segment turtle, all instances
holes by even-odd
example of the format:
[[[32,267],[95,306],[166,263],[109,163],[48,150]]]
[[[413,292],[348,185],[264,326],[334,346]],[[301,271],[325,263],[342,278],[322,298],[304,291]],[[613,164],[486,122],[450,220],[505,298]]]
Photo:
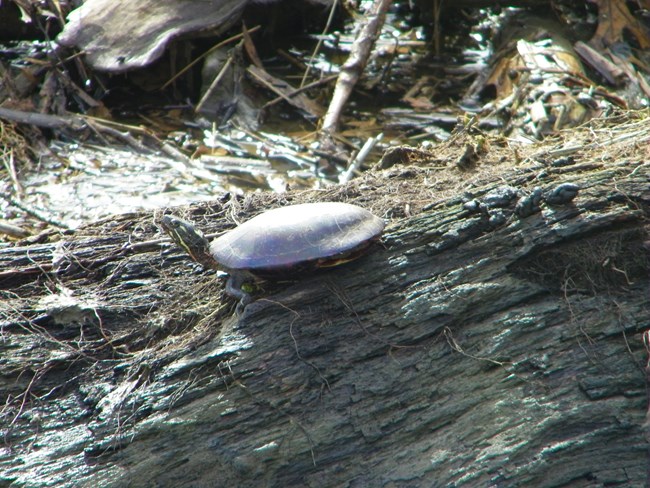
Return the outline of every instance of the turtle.
[[[159,223],[176,244],[185,250],[193,260],[207,268],[224,271],[230,275],[225,287],[228,294],[239,299],[237,311],[241,312],[246,305],[252,301],[250,295],[242,289],[242,285],[251,280],[291,278],[312,270],[340,265],[360,257],[372,243],[380,238],[385,226],[384,221],[367,210],[355,205],[337,202],[321,202],[286,206],[266,211],[247,221],[209,243],[205,236],[189,222],[173,215],[164,215]]]

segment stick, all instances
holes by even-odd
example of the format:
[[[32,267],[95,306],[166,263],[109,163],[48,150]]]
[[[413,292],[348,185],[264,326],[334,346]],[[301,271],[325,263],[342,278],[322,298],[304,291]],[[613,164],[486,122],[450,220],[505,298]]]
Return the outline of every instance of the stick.
[[[0,119],[25,124],[52,129],[65,128],[70,128],[74,130],[80,130],[85,125],[83,121],[80,117],[68,116],[60,116],[13,110],[12,109],[0,108]]]
[[[350,56],[341,68],[338,81],[329,107],[323,121],[322,132],[329,135],[338,131],[339,124],[342,110],[361,75],[366,65],[372,49],[384,23],[387,10],[392,0],[375,0],[367,17],[367,22],[360,31],[352,46]]]
[[[381,133],[372,139],[372,137],[368,139],[355,158],[349,166],[346,171],[339,176],[339,181],[341,184],[346,183],[351,180],[355,172],[358,171],[370,152],[375,146],[383,137],[383,133]]]

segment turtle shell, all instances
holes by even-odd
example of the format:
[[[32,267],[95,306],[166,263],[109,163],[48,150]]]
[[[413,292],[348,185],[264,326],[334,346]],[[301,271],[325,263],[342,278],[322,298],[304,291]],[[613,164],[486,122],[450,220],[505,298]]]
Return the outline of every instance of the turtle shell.
[[[363,208],[350,204],[330,202],[324,202],[289,206],[267,211],[255,217],[213,241],[210,246],[210,251],[221,267],[231,271],[243,270],[262,275],[268,273],[290,272],[312,266],[317,267],[338,264],[352,259],[374,240],[378,239],[384,228],[384,221]]]

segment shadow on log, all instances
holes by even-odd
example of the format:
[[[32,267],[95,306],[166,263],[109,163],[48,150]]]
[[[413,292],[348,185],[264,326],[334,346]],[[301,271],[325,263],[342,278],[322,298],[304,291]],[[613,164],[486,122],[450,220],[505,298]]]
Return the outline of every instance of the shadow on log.
[[[496,209],[487,204],[490,195],[537,185],[539,169],[519,170],[475,191],[476,209],[456,197],[431,204],[415,216],[389,221],[382,245],[356,262],[291,283],[270,284],[240,318],[233,315],[234,302],[222,294],[223,284],[165,241],[150,217],[121,216],[61,237],[57,242],[0,249],[1,328],[0,358],[3,400],[0,470],[2,486],[240,486],[397,486],[641,486],[647,481],[648,447],[643,428],[647,407],[643,332],[649,328],[648,221],[650,194],[647,162],[549,169],[543,181],[544,192],[568,181],[582,188],[574,200],[522,218],[514,215],[515,202],[505,199]],[[216,203],[194,207],[191,218],[207,231],[226,226],[226,206]],[[394,209],[365,194],[355,202],[388,217]],[[414,167],[415,185],[425,185],[425,172]],[[384,181],[367,176],[366,184],[378,187]],[[345,186],[334,199],[347,195]]]

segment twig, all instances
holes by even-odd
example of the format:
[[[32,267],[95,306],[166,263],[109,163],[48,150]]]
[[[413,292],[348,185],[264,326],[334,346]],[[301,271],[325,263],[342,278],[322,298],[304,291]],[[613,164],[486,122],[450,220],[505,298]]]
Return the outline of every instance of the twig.
[[[320,117],[324,111],[323,107],[305,95],[303,94],[295,94],[295,88],[286,82],[271,75],[263,69],[251,65],[247,68],[247,72],[252,76],[254,80],[275,93],[288,103],[314,118]],[[293,93],[293,97],[288,95]]]
[[[339,176],[339,183],[346,183],[351,180],[355,172],[357,172],[367,157],[370,152],[375,146],[383,137],[383,133],[381,133],[373,138],[369,138],[364,145],[355,158],[351,163],[346,171]]]
[[[216,88],[223,77],[232,63],[232,54],[226,60],[221,69],[209,87],[204,94],[195,108],[195,113],[199,113],[206,101]]]
[[[266,103],[262,108],[265,109],[281,101],[285,100],[285,96],[290,98],[301,93],[310,89],[321,85],[326,84],[336,79],[339,75],[333,75],[323,78],[306,85],[300,87],[291,92],[288,93],[283,96],[279,96],[276,98]]]
[[[304,85],[309,72],[315,58],[318,53],[323,42],[323,39],[329,30],[334,17],[334,14],[339,3],[338,0],[334,0],[332,4],[326,24],[324,28],[321,36],[319,36],[317,44],[314,49],[311,56],[307,67],[304,72],[303,77],[301,81],[300,85],[301,89]]]
[[[213,52],[222,47],[230,43],[241,39],[244,35],[244,33],[240,33],[222,41],[217,44],[191,62],[164,84],[162,86],[159,90],[163,90],[176,80],[180,76],[201,60]],[[250,34],[260,29],[259,25],[247,30],[247,33]]]
[[[0,197],[12,205],[20,209],[38,219],[51,225],[62,228],[66,229],[70,229],[69,226],[59,221],[52,218],[46,216],[39,211],[31,208],[14,199],[11,195],[4,192],[0,192]]]
[[[21,111],[4,108],[0,108],[0,118],[8,121],[37,126],[51,129],[64,128],[69,128],[75,130],[79,130],[83,127],[84,123],[83,119],[78,116],[60,116]]]
[[[108,126],[96,121],[86,120],[87,125],[95,130],[98,135],[101,133],[106,133],[118,139],[123,141],[141,153],[151,153],[152,151],[137,140],[128,132],[123,132]]]
[[[19,196],[23,194],[23,189],[17,174],[15,166],[15,161],[13,148],[8,151],[8,157],[2,157],[2,160],[8,173],[10,176],[14,189],[15,194]]]
[[[76,115],[68,115],[64,116],[43,114],[31,112],[27,112],[3,108],[0,108],[0,119],[18,123],[51,129],[69,129],[75,131],[80,131],[88,127],[98,134],[105,133],[125,142],[132,147],[140,152],[147,153],[152,152],[148,148],[133,138],[129,132],[122,132],[107,125],[148,133],[140,128],[132,126],[126,126],[122,124],[118,124],[95,117]]]

